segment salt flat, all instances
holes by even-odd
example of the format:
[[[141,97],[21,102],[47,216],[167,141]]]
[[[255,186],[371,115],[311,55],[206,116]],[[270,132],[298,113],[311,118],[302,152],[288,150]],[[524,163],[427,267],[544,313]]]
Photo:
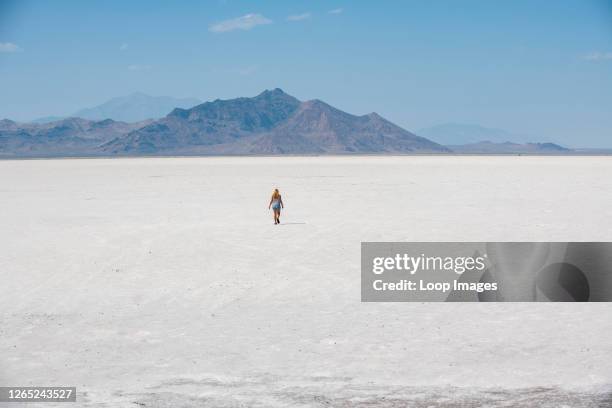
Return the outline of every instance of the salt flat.
[[[175,158],[0,161],[0,351],[0,385],[75,385],[79,391],[79,406],[103,407],[228,406],[457,406],[477,406],[484,401],[492,406],[602,406],[612,401],[612,304],[409,304],[360,303],[360,241],[612,241],[612,159],[601,157],[404,157]],[[281,226],[274,226],[267,205],[272,188],[279,187],[286,205]]]

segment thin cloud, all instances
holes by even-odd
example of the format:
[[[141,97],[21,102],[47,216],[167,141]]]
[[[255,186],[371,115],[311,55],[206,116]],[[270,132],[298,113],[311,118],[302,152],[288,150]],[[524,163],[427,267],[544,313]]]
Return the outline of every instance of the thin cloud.
[[[151,69],[152,67],[149,65],[134,64],[128,66],[127,69],[131,71],[147,71]]]
[[[120,45],[119,49],[120,51],[124,51],[128,49],[129,45],[130,44],[124,43]]]
[[[251,13],[240,17],[219,22],[209,26],[209,31],[215,33],[223,33],[232,31],[237,30],[249,30],[257,26],[262,25],[271,24],[273,21],[260,14],[255,13]]]
[[[612,60],[612,52],[593,52],[583,56],[583,59],[590,61],[597,61]]]
[[[329,11],[328,10],[328,14],[340,14],[344,12],[343,8],[335,8],[337,9],[333,9]]]
[[[287,17],[287,21],[300,21],[308,19],[311,17],[311,13],[309,12],[305,13],[295,15],[291,15]]]
[[[0,52],[7,53],[12,53],[22,51],[22,50],[19,46],[15,44],[10,42],[5,42],[7,43],[0,43]]]

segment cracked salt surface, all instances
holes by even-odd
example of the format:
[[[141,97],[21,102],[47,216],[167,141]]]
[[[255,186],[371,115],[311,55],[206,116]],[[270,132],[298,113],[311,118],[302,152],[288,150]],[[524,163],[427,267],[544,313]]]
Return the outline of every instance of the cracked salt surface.
[[[609,407],[612,378],[612,307],[608,304],[360,304],[360,241],[612,241],[611,160],[597,157],[278,157],[274,158],[198,158],[0,161],[2,210],[0,214],[0,322],[0,383],[10,385],[75,385],[79,391],[79,407],[299,406],[396,407],[403,406]],[[266,207],[272,187],[280,187],[286,206],[280,226],[274,226]]]

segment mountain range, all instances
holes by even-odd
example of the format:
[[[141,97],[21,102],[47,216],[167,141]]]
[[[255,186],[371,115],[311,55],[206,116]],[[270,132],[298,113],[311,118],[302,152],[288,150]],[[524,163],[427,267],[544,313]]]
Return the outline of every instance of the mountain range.
[[[444,145],[461,145],[478,143],[484,141],[495,143],[504,143],[508,142],[517,143],[525,143],[529,141],[529,137],[512,133],[501,129],[489,128],[474,124],[450,123],[445,123],[421,129],[416,133],[422,136]]]
[[[564,154],[572,152],[572,150],[550,142],[540,143],[519,143],[507,142],[497,143],[489,141],[482,141],[480,142],[461,145],[450,145],[448,146],[453,152],[461,154]]]
[[[69,118],[47,123],[19,123],[5,119],[0,121],[0,157],[44,157],[67,156],[84,156],[97,155],[97,150],[101,144],[128,133],[145,125],[150,122],[127,123],[115,121],[108,119],[100,121],[95,121],[79,118]]]
[[[373,113],[361,116],[350,115],[319,100],[302,102],[278,89],[267,90],[252,98],[240,98],[207,102],[189,109],[175,109],[165,117],[130,133],[124,137],[118,137],[100,147],[103,152],[115,155],[154,154],[306,154],[448,152],[445,147],[409,132]]]
[[[403,129],[375,113],[358,116],[344,112],[319,100],[301,101],[277,88],[265,91],[256,96],[206,102],[189,108],[175,107],[164,117],[129,123],[111,119],[102,120],[73,117],[45,123],[19,123],[5,119],[0,122],[0,157],[106,156],[189,155],[316,154],[403,154],[426,153],[497,153],[561,153],[568,150],[554,144],[531,144],[527,145],[484,142],[472,145],[447,147]]]

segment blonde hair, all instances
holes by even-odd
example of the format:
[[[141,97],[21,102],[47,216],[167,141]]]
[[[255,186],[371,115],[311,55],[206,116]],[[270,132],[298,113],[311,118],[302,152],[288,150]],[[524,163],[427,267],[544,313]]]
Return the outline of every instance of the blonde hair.
[[[274,199],[280,197],[280,193],[278,189],[279,188],[275,188],[272,194],[272,198]]]

